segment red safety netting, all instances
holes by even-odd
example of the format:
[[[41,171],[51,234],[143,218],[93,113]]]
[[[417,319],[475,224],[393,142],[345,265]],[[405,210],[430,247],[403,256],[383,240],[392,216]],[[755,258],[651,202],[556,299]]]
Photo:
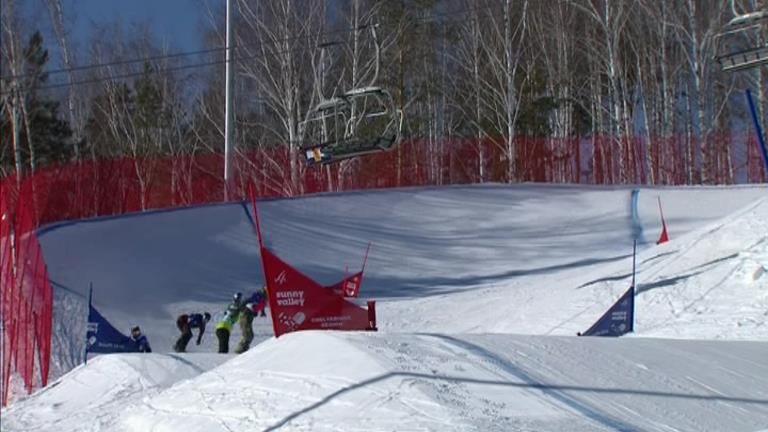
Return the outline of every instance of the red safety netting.
[[[19,374],[27,391],[31,392],[37,383],[42,386],[47,385],[50,358],[52,330],[52,292],[41,250],[35,231],[37,226],[33,202],[36,198],[34,181],[24,181],[19,191],[13,179],[5,179],[0,186],[2,197],[0,201],[0,243],[2,278],[1,282],[3,338],[2,351],[2,405],[6,404],[8,399],[10,376],[13,369]],[[34,376],[36,362],[40,373],[40,378],[37,382]],[[37,363],[34,352],[38,352]]]
[[[580,182],[579,139],[560,140],[517,138],[511,142],[489,139],[480,141],[467,139],[417,140],[405,142],[393,150],[328,166],[306,166],[298,158],[293,165],[297,167],[292,175],[290,153],[284,148],[266,149],[237,154],[234,164],[234,182],[225,198],[223,175],[224,160],[221,154],[186,155],[163,158],[127,158],[107,160],[85,161],[75,164],[38,168],[34,175],[25,177],[22,183],[22,193],[26,184],[32,185],[24,205],[32,205],[32,216],[37,226],[53,222],[147,210],[243,199],[246,185],[253,181],[258,197],[292,196],[320,192],[408,186],[523,181]],[[509,163],[511,153],[515,162]]]
[[[0,399],[4,404],[7,399],[8,391],[8,380],[10,376],[10,370],[13,341],[11,336],[15,335],[12,308],[15,304],[13,301],[15,294],[13,255],[11,244],[12,239],[10,206],[10,191],[7,185],[8,179],[0,181],[0,308],[2,327],[2,373],[0,383],[2,387]]]

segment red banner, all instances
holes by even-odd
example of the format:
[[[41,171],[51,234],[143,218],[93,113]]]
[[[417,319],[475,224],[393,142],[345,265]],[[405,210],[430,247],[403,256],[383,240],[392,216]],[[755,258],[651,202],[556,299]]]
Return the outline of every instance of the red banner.
[[[346,277],[341,281],[326,288],[331,290],[338,295],[345,297],[355,298],[358,297],[363,273],[362,271],[361,271],[353,275]]]
[[[376,323],[369,323],[369,310],[352,303],[293,268],[263,246],[261,251],[275,335],[279,336],[289,332],[312,329],[331,330],[372,330]]]
[[[344,297],[354,298],[358,297],[362,280],[364,270],[371,247],[371,243],[369,241],[365,254],[362,266],[361,271],[350,276],[347,276],[341,281],[326,288],[333,290],[335,293]],[[375,328],[375,325],[371,326]]]

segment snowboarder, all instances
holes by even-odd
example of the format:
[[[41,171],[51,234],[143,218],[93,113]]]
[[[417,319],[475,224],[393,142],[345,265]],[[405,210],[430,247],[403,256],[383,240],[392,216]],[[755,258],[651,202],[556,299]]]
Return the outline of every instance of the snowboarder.
[[[252,304],[251,308],[253,311],[253,316],[267,316],[266,312],[264,311],[267,307],[267,287],[266,285],[259,290],[253,293],[248,301]]]
[[[229,339],[232,327],[238,320],[242,306],[242,293],[239,292],[234,294],[232,303],[228,305],[223,318],[217,324],[215,328],[215,333],[217,337],[219,345],[218,353],[228,353],[229,347]]]
[[[261,315],[266,317],[265,310],[267,298],[266,286],[254,292],[248,299],[243,302],[239,318],[239,322],[242,338],[235,350],[238,354],[248,350],[254,337],[252,325],[254,317]]]
[[[131,333],[130,342],[133,347],[135,351],[143,353],[151,353],[152,351],[147,339],[145,335],[143,335],[139,326],[135,326],[131,328]]]
[[[199,333],[196,341],[196,345],[200,345],[206,325],[211,319],[210,313],[206,312],[202,313],[181,314],[177,319],[177,328],[181,331],[181,335],[178,339],[173,348],[177,352],[185,352],[187,345],[193,336],[192,331],[193,328],[199,328]]]
[[[265,287],[256,291],[247,299],[242,304],[241,311],[239,317],[239,324],[242,336],[241,340],[234,351],[239,354],[248,350],[254,337],[252,325],[254,317],[261,311],[263,317],[266,300]]]
[[[254,337],[253,333],[252,324],[254,317],[254,313],[250,306],[251,305],[244,305],[241,309],[239,316],[239,324],[241,332],[241,339],[234,351],[235,353],[240,354],[248,350]]]

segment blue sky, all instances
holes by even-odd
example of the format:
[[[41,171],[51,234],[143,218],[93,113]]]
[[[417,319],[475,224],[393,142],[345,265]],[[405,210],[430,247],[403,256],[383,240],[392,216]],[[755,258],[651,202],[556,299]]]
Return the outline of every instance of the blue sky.
[[[124,33],[130,32],[139,25],[148,25],[158,41],[158,45],[168,47],[170,52],[194,51],[203,49],[203,36],[205,28],[210,28],[209,7],[223,8],[224,0],[61,0],[65,17],[65,25],[69,33],[70,44],[75,49],[78,62],[90,62],[83,54],[87,49],[89,42],[96,27],[112,26],[119,22]],[[42,31],[51,56],[51,66],[56,67],[60,65],[58,49],[45,0],[24,0],[20,3],[24,22],[32,24],[24,27],[25,39],[35,30]]]
[[[62,0],[67,20],[74,25],[74,38],[79,43],[84,43],[90,34],[94,25],[122,21],[128,30],[133,23],[148,23],[155,34],[171,47],[173,51],[191,51],[201,49],[202,45],[202,34],[201,27],[207,20],[207,8],[204,0]]]
[[[191,52],[204,49],[204,35],[213,27],[211,15],[214,8],[223,28],[224,20],[222,14],[225,4],[224,0],[60,0],[63,8],[65,25],[68,35],[68,40],[77,64],[81,66],[94,63],[93,59],[89,58],[89,46],[95,34],[109,37],[111,32],[119,26],[122,40],[132,39],[132,32],[142,31],[148,27],[155,40],[154,44],[169,53]],[[20,15],[22,36],[25,45],[31,33],[37,30],[42,32],[49,54],[48,71],[56,71],[63,68],[59,47],[53,29],[46,0],[21,0],[17,11]],[[63,84],[64,75],[53,73],[48,80],[49,84]],[[195,61],[197,57],[187,57],[188,61]],[[77,76],[75,80],[82,79],[82,76]]]

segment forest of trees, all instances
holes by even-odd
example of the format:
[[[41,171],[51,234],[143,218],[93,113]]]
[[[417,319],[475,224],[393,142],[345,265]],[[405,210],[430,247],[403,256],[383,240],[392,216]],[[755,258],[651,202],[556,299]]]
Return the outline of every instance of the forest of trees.
[[[302,169],[296,149],[306,141],[300,126],[320,99],[371,83],[376,59],[370,27],[375,25],[381,50],[381,70],[376,84],[388,89],[404,115],[404,136],[428,147],[451,137],[491,141],[503,157],[509,182],[516,180],[516,137],[535,137],[552,146],[566,138],[609,140],[618,155],[612,183],[639,182],[626,164],[676,164],[689,184],[736,182],[735,161],[733,140],[743,140],[752,130],[742,91],[751,87],[765,121],[768,104],[768,90],[765,67],[735,74],[723,73],[714,58],[718,50],[718,33],[733,14],[727,0],[236,0],[235,73],[236,151],[290,146],[292,179]],[[124,157],[159,157],[223,152],[224,137],[224,2],[208,12],[210,25],[201,29],[205,40],[204,51],[182,55],[143,27],[111,22],[93,30],[89,43],[75,45],[67,16],[74,14],[62,0],[40,0],[46,22],[24,22],[20,1],[3,0],[0,107],[0,177],[18,170],[27,174],[46,164]],[[735,0],[733,5],[740,13],[767,7],[766,0]],[[665,171],[649,170],[644,182],[666,184]],[[764,43],[765,34],[755,29],[749,40],[735,41],[748,46]],[[478,179],[485,180],[484,146],[479,145]],[[605,163],[599,154],[585,154],[594,164]],[[641,151],[626,148],[641,140]],[[55,37],[44,38],[43,26]]]

